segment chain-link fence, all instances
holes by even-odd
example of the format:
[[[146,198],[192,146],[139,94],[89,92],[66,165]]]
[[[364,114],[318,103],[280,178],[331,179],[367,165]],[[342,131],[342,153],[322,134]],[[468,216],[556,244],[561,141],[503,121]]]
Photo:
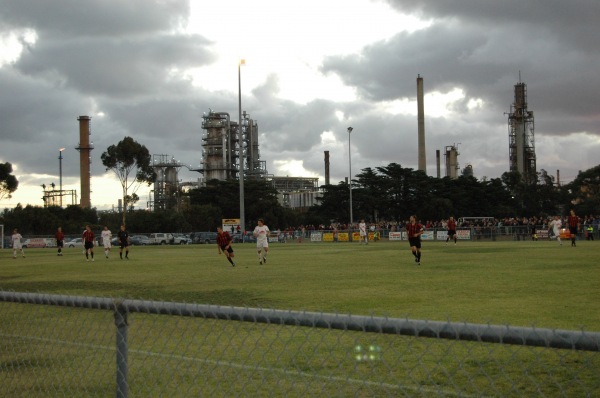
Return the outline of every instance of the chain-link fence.
[[[534,396],[551,397],[600,397],[600,333],[388,318],[130,300],[7,292],[0,292],[0,395],[8,397],[155,397],[226,397],[237,396],[260,397],[304,397],[309,396],[354,397],[486,397]]]

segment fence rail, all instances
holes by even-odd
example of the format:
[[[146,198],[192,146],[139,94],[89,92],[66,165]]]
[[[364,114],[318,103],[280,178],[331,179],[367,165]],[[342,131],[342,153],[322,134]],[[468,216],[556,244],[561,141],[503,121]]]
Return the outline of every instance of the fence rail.
[[[318,394],[328,396],[522,396],[600,396],[600,333],[592,332],[431,321],[393,318],[122,299],[11,292],[0,292],[0,335],[3,339],[0,354],[0,371],[3,388],[12,396],[26,396],[31,393],[31,379],[19,376],[18,370],[32,366],[25,358],[43,355],[33,350],[34,342],[43,342],[37,349],[46,354],[61,357],[72,346],[111,351],[108,344],[93,343],[96,339],[106,340],[105,332],[98,338],[96,330],[104,330],[103,322],[86,313],[72,314],[73,309],[112,311],[116,330],[113,351],[116,355],[110,366],[103,360],[96,373],[106,376],[112,366],[116,384],[111,392],[106,380],[88,380],[87,376],[63,386],[55,377],[35,386],[46,396],[70,396],[63,391],[72,391],[74,396],[111,396],[128,397],[130,389],[135,396],[169,395],[174,396],[206,395],[219,396],[301,396]],[[44,375],[40,368],[49,367],[48,375],[63,373],[53,368],[68,360],[63,358],[50,366],[35,365],[37,376]],[[47,308],[66,307],[67,313],[54,313]],[[233,387],[232,373],[240,385]],[[74,352],[72,362],[81,361]],[[49,352],[44,351],[55,345],[59,347]],[[164,380],[163,371],[172,378]],[[132,314],[140,314],[134,323]]]

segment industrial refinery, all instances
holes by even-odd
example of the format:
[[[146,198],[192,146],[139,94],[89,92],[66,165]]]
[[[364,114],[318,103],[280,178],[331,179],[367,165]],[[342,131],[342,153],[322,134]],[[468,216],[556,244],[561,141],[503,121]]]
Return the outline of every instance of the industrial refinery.
[[[260,157],[259,132],[258,122],[245,111],[240,116],[241,123],[232,120],[229,113],[210,110],[202,115],[201,151],[202,157],[200,166],[194,169],[176,160],[173,155],[154,154],[151,162],[157,177],[146,205],[149,210],[177,210],[181,204],[181,193],[186,189],[202,186],[208,181],[239,179],[241,173],[244,179],[263,179],[271,182],[278,193],[280,203],[284,206],[297,209],[306,209],[316,204],[319,193],[319,179],[314,177],[276,176],[268,173],[265,160]],[[528,110],[527,97],[527,84],[520,82],[514,86],[514,99],[508,114],[509,140],[509,171],[518,171],[526,182],[534,182],[536,177],[536,164],[533,111]],[[91,139],[90,116],[79,116],[79,142],[76,148],[80,154],[80,207],[91,208],[91,151],[95,148]],[[424,79],[418,74],[416,96],[417,100],[418,170],[426,172]],[[62,190],[62,170],[59,190],[54,184],[43,186],[43,198],[45,206],[63,205],[63,197],[70,198],[71,205],[77,203],[77,192],[73,190]],[[445,176],[455,180],[460,175],[458,142],[444,147]],[[179,171],[183,166],[201,175],[196,181],[185,182],[179,181]],[[325,186],[330,184],[330,172],[329,151],[324,151],[324,164]],[[436,150],[437,177],[442,178],[440,150]],[[461,175],[473,175],[473,166],[468,163]],[[62,148],[59,157],[62,166]]]

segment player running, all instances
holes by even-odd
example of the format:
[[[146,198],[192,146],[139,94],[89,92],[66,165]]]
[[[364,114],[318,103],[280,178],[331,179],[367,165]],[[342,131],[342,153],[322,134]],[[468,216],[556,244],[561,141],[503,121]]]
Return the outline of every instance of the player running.
[[[559,216],[555,216],[553,220],[548,225],[552,228],[555,239],[556,238],[560,245],[562,245],[562,242],[560,236],[560,230],[562,227],[562,221],[560,217]]]
[[[258,223],[253,232],[253,236],[255,236],[257,240],[257,252],[260,265],[267,262],[268,244],[268,239],[270,231],[268,226],[264,225],[264,220],[259,218]],[[262,252],[264,248],[264,255]]]
[[[86,259],[86,261],[89,261],[89,256],[91,253],[91,260],[94,261],[94,249],[93,251],[94,245],[94,233],[89,225],[86,225],[85,229],[82,235],[82,240],[83,240]]]
[[[424,231],[423,225],[416,222],[416,216],[412,215],[410,219],[408,224],[406,224],[406,229],[412,253],[414,255],[416,264],[420,266],[421,252],[421,236]]]
[[[572,247],[576,247],[576,239],[579,228],[580,221],[578,216],[576,216],[574,210],[571,210],[567,220],[568,225],[570,232],[571,241],[571,245]]]
[[[446,245],[450,241],[448,240],[453,239],[456,246],[457,241],[456,228],[456,223],[453,217],[451,216],[448,221],[447,224],[447,234]]]
[[[223,252],[225,254],[227,259],[234,268],[235,264],[232,259],[234,256],[234,252],[232,246],[232,242],[233,238],[231,236],[227,231],[223,231],[222,227],[217,227],[217,240],[218,252],[220,256]]]
[[[15,229],[14,228],[13,233],[11,238],[13,250],[13,259],[16,259],[17,255],[17,250],[20,250],[22,257],[25,258],[24,252],[22,246],[22,235],[17,231],[19,230]]]

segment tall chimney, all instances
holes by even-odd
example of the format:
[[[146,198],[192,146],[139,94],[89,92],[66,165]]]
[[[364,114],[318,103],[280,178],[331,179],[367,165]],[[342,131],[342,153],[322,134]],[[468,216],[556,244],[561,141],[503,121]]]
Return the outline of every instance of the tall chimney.
[[[329,151],[324,151],[325,171],[325,185],[329,185],[330,183],[330,166]]]
[[[441,178],[441,169],[440,150],[436,150],[436,159],[437,173],[437,177],[438,179]]]
[[[423,82],[423,78],[418,75],[417,80],[417,93],[418,115],[418,170],[426,172],[426,158],[425,137],[424,114],[424,105]]]
[[[80,152],[80,178],[81,192],[80,207],[85,208],[91,208],[91,203],[90,195],[91,191],[90,187],[91,177],[91,150],[93,150],[93,146],[90,142],[90,137],[91,133],[90,126],[90,116],[78,116],[80,131],[79,130],[80,140],[79,145],[76,149]]]

